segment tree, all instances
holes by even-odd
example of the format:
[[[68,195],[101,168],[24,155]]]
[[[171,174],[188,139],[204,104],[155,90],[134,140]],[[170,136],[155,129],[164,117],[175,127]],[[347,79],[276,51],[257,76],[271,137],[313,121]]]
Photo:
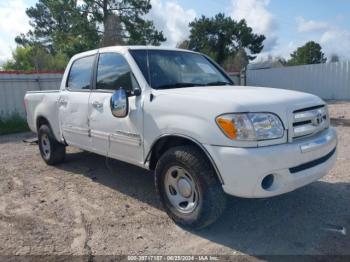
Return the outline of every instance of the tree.
[[[248,65],[249,61],[248,55],[247,55],[246,51],[242,48],[240,49],[239,49],[235,55],[231,56],[224,60],[223,65],[222,65],[225,70],[229,72],[239,72],[243,70]]]
[[[183,49],[184,49],[188,50],[189,48],[189,40],[185,40],[181,42],[179,42],[176,46],[176,48]]]
[[[5,62],[3,66],[4,71],[5,70],[34,70],[33,64],[30,57],[31,48],[27,47],[28,48],[18,47],[17,47],[15,51],[12,52],[12,59]]]
[[[252,28],[249,27],[244,19],[238,22],[237,22],[221,13],[212,18],[208,18],[204,16],[191,22],[190,26],[189,49],[205,53],[210,56],[220,64],[222,64],[227,57],[230,57],[235,55],[237,51],[243,48],[249,53],[248,56],[249,60],[253,60],[257,57],[253,55],[260,53],[263,48],[263,42],[266,36],[254,34]]]
[[[114,14],[110,14],[106,19],[104,27],[104,31],[100,46],[124,45],[124,40],[122,34],[122,29],[120,20],[118,16]]]
[[[12,59],[8,60],[3,66],[3,69],[8,70],[25,70],[23,71],[34,70],[38,71],[45,70],[64,70],[68,62],[68,57],[61,53],[58,53],[54,55],[48,53],[46,49],[45,49],[39,45],[32,45],[34,46],[17,47],[12,54]]]
[[[315,64],[324,63],[328,60],[327,59],[322,51],[322,47],[317,43],[313,41],[310,41],[303,46],[298,48],[298,49],[291,54],[291,58],[288,62],[288,65],[296,65]]]
[[[330,60],[330,62],[334,63],[335,62],[339,62],[340,60],[339,56],[336,54],[332,54]]]
[[[273,56],[270,54],[265,58],[260,58],[259,61],[256,61],[256,65],[252,67],[257,68],[255,67],[261,68],[260,66],[264,67],[268,66],[270,68],[274,68],[287,66],[288,61],[287,63],[286,59],[280,56]]]
[[[286,59],[282,57],[278,56],[277,58],[276,56],[276,60],[280,63],[282,64],[280,65],[287,66],[287,62],[288,63]]]
[[[151,7],[149,0],[43,0],[39,0],[34,6],[29,8],[25,11],[30,19],[30,25],[34,28],[27,33],[17,36],[15,40],[20,47],[25,48],[16,50],[14,54],[18,56],[7,62],[8,67],[17,68],[23,68],[20,64],[27,64],[33,61],[33,57],[40,58],[32,54],[33,50],[39,50],[45,59],[49,60],[53,57],[69,58],[75,54],[103,46],[129,44],[150,44],[157,45],[166,40],[161,32],[156,30],[152,22],[144,19],[144,15],[148,13]],[[21,62],[20,59],[31,56],[32,59]],[[31,64],[29,68],[38,68],[38,64]],[[25,52],[29,53],[23,56]],[[35,47],[32,51],[31,47]]]
[[[84,4],[81,6],[84,13],[92,15],[94,21],[98,24],[102,24],[104,29],[102,45],[103,46],[119,44],[129,44],[133,45],[137,44],[144,45],[158,45],[166,40],[162,32],[156,30],[153,22],[145,19],[144,16],[150,11],[151,7],[150,0],[84,0]]]
[[[95,21],[90,18],[87,13],[82,12],[81,7],[78,5],[77,0],[62,0],[58,1],[54,0],[39,0],[34,7],[30,7],[25,11],[30,19],[30,25],[34,28],[25,35],[23,34],[15,38],[15,40],[19,45],[26,46],[40,45],[53,55],[57,53],[61,53],[69,57],[77,53],[97,47],[100,39]]]

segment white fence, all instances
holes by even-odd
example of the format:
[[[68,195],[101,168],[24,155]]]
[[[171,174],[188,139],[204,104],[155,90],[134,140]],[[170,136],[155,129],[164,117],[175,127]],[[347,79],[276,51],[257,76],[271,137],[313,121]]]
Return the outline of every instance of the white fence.
[[[14,114],[18,114],[23,117],[25,117],[25,111],[23,101],[24,96],[27,91],[54,90],[59,88],[62,76],[62,74],[58,73],[50,73],[28,74],[2,73],[0,75],[0,118],[6,118]]]
[[[247,85],[257,86],[261,86],[294,90],[301,91],[317,95],[324,99],[345,100],[350,100],[350,61],[347,62],[331,63],[312,65],[297,66],[280,68],[257,70],[247,70]]]

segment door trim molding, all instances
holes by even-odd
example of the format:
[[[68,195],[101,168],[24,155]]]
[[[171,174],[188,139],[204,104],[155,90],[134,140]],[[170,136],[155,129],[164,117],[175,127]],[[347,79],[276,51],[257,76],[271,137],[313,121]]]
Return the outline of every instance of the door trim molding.
[[[74,133],[74,134],[83,135],[87,135],[87,137],[89,133],[89,129],[77,127],[75,126],[63,126],[62,129],[63,132]]]
[[[91,137],[93,137],[107,141],[115,142],[128,145],[140,147],[142,143],[141,136],[137,134],[121,131],[117,131],[114,133],[108,134],[110,133],[93,130],[90,130]]]

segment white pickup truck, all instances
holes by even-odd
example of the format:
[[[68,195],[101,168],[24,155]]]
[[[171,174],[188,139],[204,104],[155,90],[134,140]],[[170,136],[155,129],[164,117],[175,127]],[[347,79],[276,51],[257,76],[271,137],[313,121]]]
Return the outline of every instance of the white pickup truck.
[[[59,91],[28,92],[24,99],[27,112],[27,120],[31,130],[38,133],[40,152],[45,162],[50,165],[61,163],[65,157],[65,146],[70,145],[155,171],[155,185],[165,209],[171,218],[180,225],[197,228],[202,228],[214,222],[225,209],[226,194],[247,198],[262,198],[275,196],[292,191],[323,177],[332,167],[336,159],[337,134],[331,126],[327,106],[324,101],[314,95],[298,92],[260,87],[236,86],[225,72],[215,63],[205,55],[190,51],[139,46],[104,48],[79,54],[71,59],[64,74]]]

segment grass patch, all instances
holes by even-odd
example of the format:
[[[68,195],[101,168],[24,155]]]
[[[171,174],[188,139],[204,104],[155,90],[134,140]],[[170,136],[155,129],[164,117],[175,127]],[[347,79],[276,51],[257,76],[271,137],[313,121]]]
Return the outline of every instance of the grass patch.
[[[0,117],[0,135],[10,134],[13,133],[24,132],[29,131],[29,128],[26,120],[17,114],[15,114],[10,117],[5,119],[1,119]]]

